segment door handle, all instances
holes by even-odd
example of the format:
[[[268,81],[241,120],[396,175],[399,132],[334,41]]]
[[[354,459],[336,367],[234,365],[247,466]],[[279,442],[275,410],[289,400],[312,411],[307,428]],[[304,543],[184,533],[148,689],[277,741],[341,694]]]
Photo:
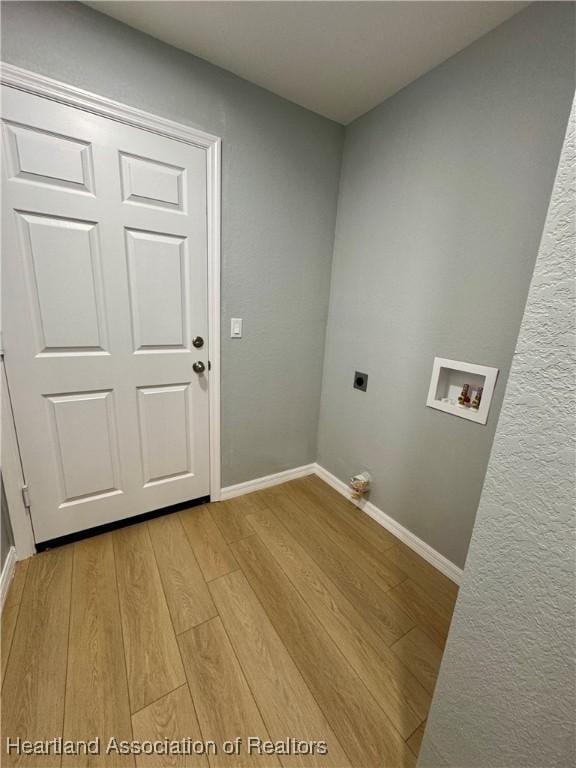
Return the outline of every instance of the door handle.
[[[194,372],[198,373],[199,374],[203,373],[205,370],[205,364],[201,361],[197,361],[195,362],[194,362],[192,367],[193,367]]]
[[[193,339],[192,343],[195,348],[202,348],[204,344],[204,339],[200,336],[195,336]]]

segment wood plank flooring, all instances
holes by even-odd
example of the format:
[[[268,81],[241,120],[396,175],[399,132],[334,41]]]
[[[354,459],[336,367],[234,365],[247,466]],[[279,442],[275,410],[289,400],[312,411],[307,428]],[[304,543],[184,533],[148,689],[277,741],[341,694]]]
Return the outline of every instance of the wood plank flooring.
[[[131,723],[121,621],[116,581],[113,539],[109,534],[79,542],[73,546],[73,564],[64,724],[64,738],[73,740],[90,739],[96,734],[106,741],[113,736],[119,739],[132,739]],[[72,768],[81,768],[90,764],[87,756],[66,755],[61,763]],[[103,761],[108,765],[134,766],[134,757],[107,755]]]
[[[19,564],[2,614],[2,766],[52,767],[131,766],[137,768],[306,767],[343,768],[414,768],[457,594],[456,586],[317,477],[309,477],[229,501],[192,508],[47,552]],[[6,753],[6,738],[39,740],[62,737],[73,741],[100,738],[99,753],[74,755]],[[121,754],[121,743],[185,739],[190,754]],[[317,744],[306,755],[290,739]]]

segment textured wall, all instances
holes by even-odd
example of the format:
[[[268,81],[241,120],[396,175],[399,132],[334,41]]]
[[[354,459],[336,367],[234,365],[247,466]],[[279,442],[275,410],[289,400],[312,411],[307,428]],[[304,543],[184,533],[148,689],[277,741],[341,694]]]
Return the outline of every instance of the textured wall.
[[[314,461],[316,456],[316,441],[324,341],[343,128],[201,60],[166,45],[79,4],[11,2],[2,6],[2,58],[6,61],[126,103],[208,131],[223,137],[222,398],[223,417],[222,432],[223,484],[231,484]],[[244,318],[244,340],[231,340],[227,337],[230,316]]]
[[[373,474],[372,502],[461,567],[464,563],[508,371],[515,345],[570,107],[574,85],[574,4],[543,2],[529,7],[347,128],[338,209],[319,436],[319,462],[343,480],[365,467]],[[434,355],[495,366],[501,371],[487,427],[425,407]],[[368,391],[364,394],[352,387],[354,369],[369,373]]]
[[[574,460],[576,444],[575,331],[575,287],[576,115],[573,111],[560,163],[480,503],[465,574],[418,764],[419,768],[566,768],[576,765],[576,627],[574,529]]]

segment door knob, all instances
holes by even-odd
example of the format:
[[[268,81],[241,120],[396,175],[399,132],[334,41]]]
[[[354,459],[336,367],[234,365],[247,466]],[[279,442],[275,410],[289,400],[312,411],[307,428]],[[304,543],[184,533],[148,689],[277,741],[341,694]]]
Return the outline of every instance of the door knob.
[[[195,336],[193,339],[192,343],[195,348],[202,348],[204,344],[204,339],[200,336]]]
[[[193,367],[194,372],[198,373],[199,374],[204,372],[205,370],[205,366],[203,362],[201,361],[198,361],[194,362],[192,367]]]

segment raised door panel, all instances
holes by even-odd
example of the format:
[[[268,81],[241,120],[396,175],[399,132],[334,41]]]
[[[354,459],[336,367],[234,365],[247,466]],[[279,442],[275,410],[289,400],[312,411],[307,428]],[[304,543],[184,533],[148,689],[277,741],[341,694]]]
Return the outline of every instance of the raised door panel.
[[[93,162],[90,143],[26,126],[5,122],[4,131],[9,178],[24,180],[30,182],[90,193],[94,192]]]
[[[94,391],[45,396],[51,415],[53,431],[52,439],[61,482],[61,507],[94,499],[107,495],[121,493],[120,466],[118,448],[116,418],[112,391]]]
[[[138,400],[144,484],[149,485],[174,480],[193,475],[193,450],[191,430],[191,384],[188,382],[166,386],[140,387],[138,391]]]
[[[134,350],[138,352],[171,351],[190,349],[189,310],[191,301],[189,287],[190,283],[187,241],[182,237],[165,234],[127,229],[126,236]]]
[[[35,311],[35,322],[38,338],[38,354],[62,353],[105,352],[106,336],[101,268],[96,223],[29,213],[16,213],[18,221],[23,250],[30,278],[28,283],[32,296],[32,305]]]
[[[163,208],[185,212],[185,176],[186,172],[183,168],[148,158],[134,156],[124,153],[120,153],[120,161],[122,192],[124,202]]]

